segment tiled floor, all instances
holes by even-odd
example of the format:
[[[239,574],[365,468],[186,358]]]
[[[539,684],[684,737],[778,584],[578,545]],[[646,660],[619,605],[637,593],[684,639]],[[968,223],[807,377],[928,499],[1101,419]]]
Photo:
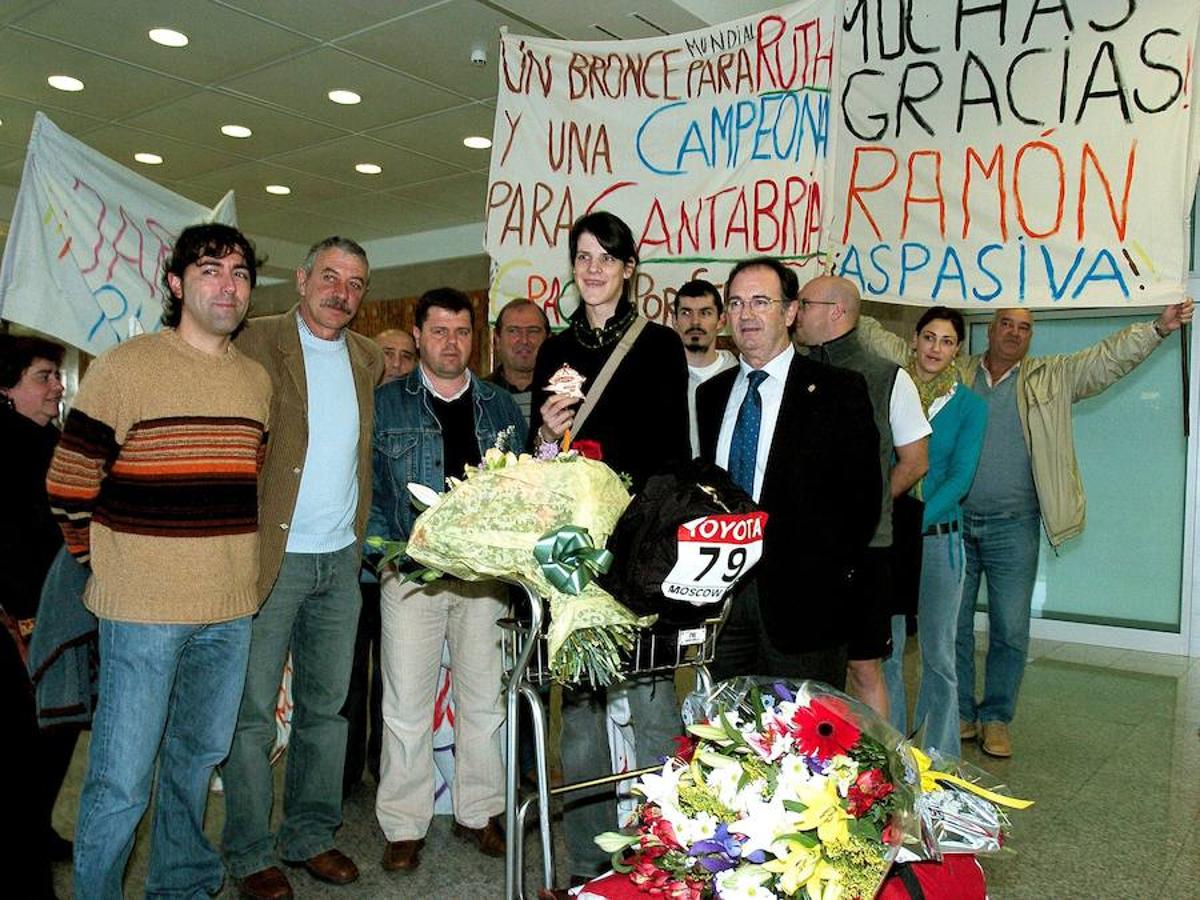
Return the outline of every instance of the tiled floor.
[[[984,861],[992,900],[1053,900],[1105,898],[1200,898],[1200,660],[1066,644],[1034,641],[1013,733],[1016,755],[1006,762],[985,756],[973,743],[964,747],[964,757],[1006,782],[1015,795],[1036,800],[1034,808],[1016,814],[1009,854]],[[347,800],[339,845],[357,859],[364,874],[356,884],[339,889],[321,885],[299,872],[292,876],[297,897],[386,898],[498,898],[503,893],[503,861],[484,858],[451,836],[448,817],[435,820],[419,871],[409,876],[385,874],[378,865],[384,842],[374,821],[371,794],[364,788]],[[71,835],[84,760],[82,745],[55,815],[60,834]],[[141,896],[147,856],[144,822],[126,884],[129,896]],[[218,836],[223,804],[216,797],[209,810],[209,834]],[[59,896],[71,896],[69,865],[56,872]],[[530,857],[529,877],[536,886],[536,862]],[[228,885],[221,897],[236,896]]]

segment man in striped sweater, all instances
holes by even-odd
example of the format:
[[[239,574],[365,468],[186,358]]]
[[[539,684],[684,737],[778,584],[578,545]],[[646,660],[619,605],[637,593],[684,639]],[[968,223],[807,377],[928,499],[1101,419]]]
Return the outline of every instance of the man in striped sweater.
[[[166,265],[163,331],[129,340],[94,361],[83,380],[49,470],[46,489],[71,553],[92,567],[84,602],[99,617],[100,685],[75,840],[74,896],[82,899],[119,897],[137,826],[149,803],[156,759],[160,758],[147,894],[185,896],[218,891],[224,878],[221,861],[201,830],[210,774],[229,751],[246,672],[252,615],[258,607],[257,477],[262,466],[271,396],[271,381],[263,368],[233,347],[230,339],[245,318],[258,267],[253,245],[233,227],[211,223],[183,230]]]

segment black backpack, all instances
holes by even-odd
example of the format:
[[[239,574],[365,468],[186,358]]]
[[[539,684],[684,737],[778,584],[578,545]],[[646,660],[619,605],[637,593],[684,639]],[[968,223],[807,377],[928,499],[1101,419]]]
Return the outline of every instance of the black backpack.
[[[745,491],[735,484],[724,469],[697,459],[671,468],[649,478],[642,491],[635,496],[618,522],[606,546],[614,555],[613,566],[599,579],[602,586],[638,615],[658,614],[660,623],[670,626],[690,626],[719,613],[721,596],[714,597],[705,604],[665,596],[663,586],[679,558],[679,533],[681,525],[703,517],[716,515],[758,513],[759,508]],[[736,578],[727,585],[730,591],[746,573],[739,568]]]

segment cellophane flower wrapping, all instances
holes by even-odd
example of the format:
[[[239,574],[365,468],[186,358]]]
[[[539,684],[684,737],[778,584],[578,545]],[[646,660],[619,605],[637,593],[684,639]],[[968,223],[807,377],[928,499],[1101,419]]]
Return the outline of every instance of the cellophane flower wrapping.
[[[522,582],[550,601],[548,647],[553,675],[568,683],[587,676],[600,684],[614,676],[619,664],[619,651],[629,647],[637,630],[654,620],[638,618],[592,580],[575,596],[556,589],[546,578],[532,552],[539,538],[556,528],[572,524],[587,529],[596,547],[603,547],[631,497],[618,475],[605,464],[570,452],[547,460],[489,449],[481,467],[468,470],[463,479],[448,479],[451,487],[417,517],[405,550],[408,556],[423,566],[467,580],[509,579]]]
[[[932,772],[949,774],[972,785],[975,790],[942,780],[935,785],[927,785],[918,798],[918,811],[921,817],[925,836],[925,852],[917,855],[923,858],[936,859],[946,853],[964,853],[978,855],[994,855],[1005,851],[1011,827],[1011,820],[1003,805],[988,799],[988,795],[995,795],[1007,800],[1008,789],[993,776],[982,769],[959,758],[941,754],[935,750],[928,753]]]
[[[709,694],[693,694],[684,705],[689,737],[659,772],[641,777],[637,790],[645,799],[627,830],[598,836],[597,844],[614,854],[614,866],[646,891],[667,897],[748,900],[752,898],[805,897],[814,900],[868,900],[876,894],[901,846],[921,841],[915,801],[920,790],[916,763],[900,735],[868,707],[820,683],[741,678],[726,681]]]

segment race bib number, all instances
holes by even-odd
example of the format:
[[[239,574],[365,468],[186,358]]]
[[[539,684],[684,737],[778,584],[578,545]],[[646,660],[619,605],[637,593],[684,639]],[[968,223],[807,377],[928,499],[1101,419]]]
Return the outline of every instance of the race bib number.
[[[718,514],[695,519],[680,525],[677,533],[678,559],[663,583],[662,592],[667,598],[700,606],[718,602],[761,558],[765,525],[768,517],[764,511],[744,514]]]

